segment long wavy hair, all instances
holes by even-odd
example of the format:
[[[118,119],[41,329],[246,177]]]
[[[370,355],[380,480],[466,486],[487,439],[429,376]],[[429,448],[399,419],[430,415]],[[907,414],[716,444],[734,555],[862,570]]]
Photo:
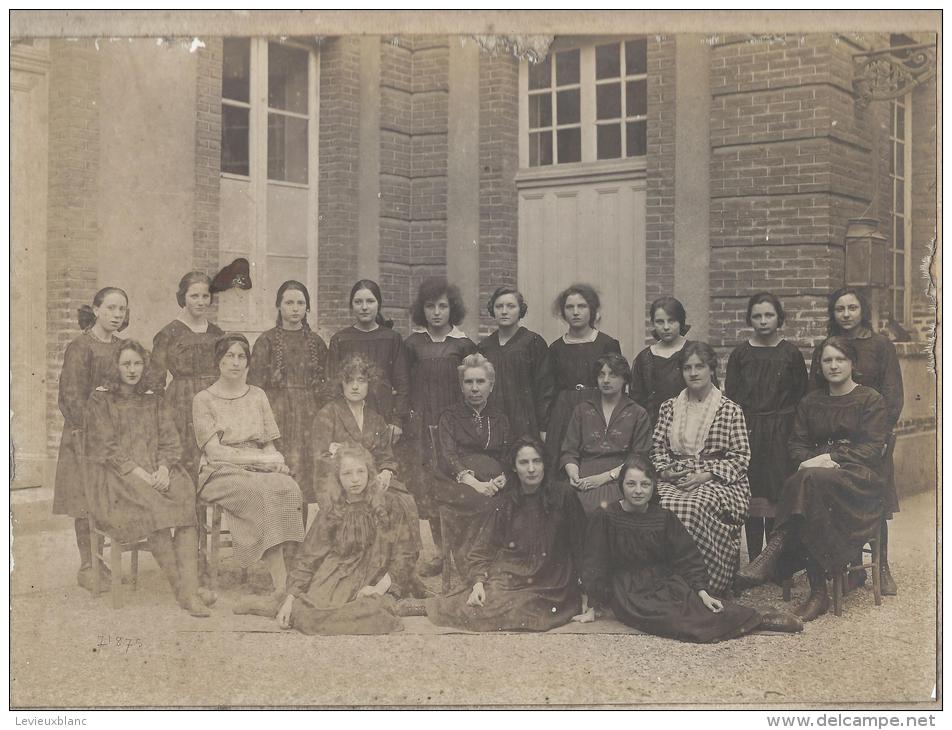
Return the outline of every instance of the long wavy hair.
[[[449,283],[446,279],[438,277],[432,277],[425,280],[420,284],[416,298],[411,308],[411,319],[414,324],[420,327],[428,327],[425,311],[425,305],[429,302],[436,302],[442,295],[446,295],[450,310],[449,320],[450,326],[456,326],[462,322],[466,314],[466,308],[459,287]]]
[[[370,506],[376,525],[385,528],[389,527],[390,515],[386,508],[384,495],[377,482],[377,471],[375,461],[371,453],[365,447],[351,443],[345,443],[339,447],[333,459],[333,467],[332,492],[330,498],[330,512],[328,516],[332,523],[332,538],[341,555],[349,555],[365,550],[372,542],[375,535],[344,534],[342,530],[346,505],[345,491],[340,483],[340,469],[345,458],[351,458],[361,462],[366,466],[368,477],[367,485],[363,493],[363,500]]]
[[[290,290],[301,292],[304,297],[307,311],[310,311],[310,297],[305,285],[295,280],[287,280],[278,289],[275,302],[277,312],[271,377],[274,384],[283,383],[285,374],[285,332],[280,311],[280,307],[284,294]],[[305,313],[302,323],[307,351],[307,361],[305,365],[305,377],[307,386],[319,385],[323,382],[324,365],[318,345],[319,337],[311,330]]]
[[[137,394],[142,394],[148,391],[149,387],[145,375],[148,370],[151,357],[150,351],[138,341],[133,339],[124,339],[119,346],[114,357],[114,367],[106,376],[102,385],[112,392],[118,392],[122,381],[119,366],[123,353],[130,350],[136,352],[143,360],[144,366],[142,376],[132,391]]]
[[[508,453],[505,466],[507,475],[507,487],[503,493],[511,505],[517,505],[522,503],[526,497],[521,490],[515,466],[520,451],[525,448],[532,448],[543,460],[543,469],[544,469],[545,452],[543,444],[537,439],[531,436],[522,436],[515,441]],[[562,494],[547,472],[543,471],[543,478],[539,488],[541,494],[544,514],[548,514],[561,509],[562,501]]]

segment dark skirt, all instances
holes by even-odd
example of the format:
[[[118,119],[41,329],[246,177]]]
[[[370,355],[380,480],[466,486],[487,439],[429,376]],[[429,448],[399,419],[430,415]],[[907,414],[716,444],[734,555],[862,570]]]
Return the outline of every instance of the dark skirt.
[[[53,502],[52,510],[54,514],[67,515],[74,518],[85,518],[88,513],[85,493],[83,460],[79,456],[84,438],[82,431],[71,429],[68,425],[64,428],[60,444],[55,474]]]
[[[330,607],[316,607],[309,603],[305,597],[296,599],[292,605],[291,626],[302,633],[309,635],[373,635],[386,634],[403,630],[403,623],[395,614],[395,603],[389,595],[381,597],[362,597],[340,606]]]
[[[314,391],[307,388],[288,388],[268,388],[266,392],[281,436],[275,443],[276,448],[284,457],[291,474],[301,490],[305,504],[319,501],[316,481],[318,477],[314,469],[314,461],[310,448],[310,431],[314,416],[319,407]]]
[[[584,401],[594,389],[584,388],[582,389],[566,389],[559,392],[552,406],[549,417],[544,445],[545,449],[546,469],[553,474],[558,468],[562,445],[568,425],[575,407]]]
[[[774,504],[780,499],[785,481],[796,469],[789,456],[787,448],[795,419],[795,413],[792,409],[789,413],[757,414],[745,415],[748,428],[751,456],[748,471],[748,476],[752,498],[763,498]]]
[[[616,480],[610,480],[609,482],[593,489],[584,491],[577,491],[577,496],[587,516],[598,509],[604,509],[612,502],[617,502],[622,496],[618,488]],[[624,462],[624,456],[603,455],[598,457],[585,459],[579,467],[579,477],[585,477],[605,472],[619,466]]]

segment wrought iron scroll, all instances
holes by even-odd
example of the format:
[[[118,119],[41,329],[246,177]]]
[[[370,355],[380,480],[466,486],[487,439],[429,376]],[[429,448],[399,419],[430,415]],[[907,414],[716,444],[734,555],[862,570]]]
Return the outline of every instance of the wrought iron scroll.
[[[934,77],[936,72],[936,48],[931,44],[895,46],[885,49],[854,54],[854,74],[853,85],[858,105],[865,108],[871,101],[888,100],[903,96],[916,87]]]

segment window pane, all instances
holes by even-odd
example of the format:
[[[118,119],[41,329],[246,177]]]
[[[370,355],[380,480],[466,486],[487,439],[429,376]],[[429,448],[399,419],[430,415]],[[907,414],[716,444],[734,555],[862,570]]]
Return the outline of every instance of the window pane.
[[[644,156],[646,153],[646,121],[627,122],[626,126],[626,157]]]
[[[901,217],[894,217],[895,225],[894,248],[901,251],[905,250],[905,220]]]
[[[895,168],[897,176],[904,177],[905,172],[904,167],[904,143],[895,143]]]
[[[271,113],[268,117],[268,179],[301,183],[308,183],[308,120]]]
[[[616,119],[621,117],[621,83],[611,83],[609,84],[601,84],[596,87],[596,119]]]
[[[627,116],[643,116],[647,114],[647,80],[637,80],[635,81],[628,81],[626,85],[626,96]]]
[[[626,71],[626,75],[643,74],[647,72],[647,43],[646,39],[642,38],[636,40],[625,42]]]
[[[893,268],[893,283],[895,286],[902,287],[904,283],[905,263],[904,257],[902,254],[898,254],[894,257]]]
[[[889,160],[889,172],[892,176],[895,172],[895,146],[893,143],[892,147],[892,151]]]
[[[900,214],[904,213],[904,181],[896,179],[895,188],[895,196],[894,209],[896,213]]]
[[[617,122],[616,124],[598,125],[597,130],[597,159],[616,159],[621,157],[621,125]]]
[[[620,75],[620,44],[613,44],[596,47],[596,79],[601,79],[618,78]]]
[[[893,318],[898,322],[905,322],[904,294],[904,290],[898,290],[894,292],[894,311]]]
[[[579,83],[580,77],[579,62],[580,56],[579,49],[556,54],[556,84],[560,86]]]
[[[549,88],[551,85],[551,58],[549,55],[543,62],[535,64],[530,62],[528,68],[529,72],[529,89],[538,89]]]
[[[221,172],[248,176],[250,174],[249,159],[249,109],[222,104]]]
[[[250,39],[244,38],[224,38],[223,48],[222,97],[238,101],[249,102],[250,96]]]
[[[905,139],[905,112],[904,108],[897,105],[896,122],[896,131],[895,136],[900,139]]]
[[[552,164],[552,131],[546,131],[539,133],[531,133],[529,136],[529,161],[530,167],[548,165]]]
[[[268,60],[268,101],[269,107],[305,114],[308,112],[308,51],[288,47],[275,43],[269,43]]]
[[[552,108],[551,94],[548,92],[541,94],[529,95],[529,128],[548,127],[552,125]]]
[[[573,128],[569,129],[558,130],[557,134],[558,154],[558,163],[562,163],[577,162],[581,160],[581,132],[580,128]]]
[[[577,123],[580,121],[580,92],[577,88],[572,90],[557,92],[557,120],[559,125]]]

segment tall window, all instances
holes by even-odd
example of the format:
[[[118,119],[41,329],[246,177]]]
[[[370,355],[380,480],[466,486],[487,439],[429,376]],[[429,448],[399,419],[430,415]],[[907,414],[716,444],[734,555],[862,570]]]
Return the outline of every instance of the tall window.
[[[898,322],[903,323],[909,319],[909,284],[911,277],[910,243],[911,233],[910,206],[911,202],[910,169],[911,154],[910,125],[911,100],[910,95],[891,101],[890,138],[891,232],[891,253],[889,259],[891,272],[890,289],[890,316]]]
[[[556,49],[541,63],[528,65],[527,103],[528,167],[534,167],[637,157],[646,155],[647,85],[647,43],[645,37],[604,43],[588,43],[576,48]]]

